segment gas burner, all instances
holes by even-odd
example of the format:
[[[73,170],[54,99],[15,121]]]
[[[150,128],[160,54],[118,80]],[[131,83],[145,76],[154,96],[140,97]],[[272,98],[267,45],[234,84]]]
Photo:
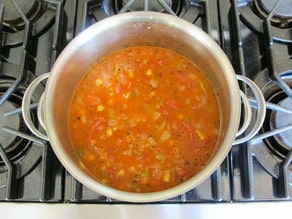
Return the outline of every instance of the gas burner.
[[[284,126],[292,124],[292,118],[291,116],[287,116],[287,114],[282,112],[275,112],[275,111],[271,113],[270,120],[270,125],[271,129],[277,129]],[[285,156],[292,147],[292,137],[291,133],[287,132],[284,132],[279,134],[274,137],[276,142],[277,142],[277,145],[281,145],[284,149],[284,153],[283,153]],[[279,93],[271,99],[271,102],[273,102],[275,98],[276,102],[279,97],[280,102],[276,103],[280,106],[292,109],[292,99],[288,97],[284,94],[283,93]],[[279,151],[283,151],[280,148]]]
[[[3,35],[2,46],[13,46],[18,45],[22,43],[25,37],[31,38],[38,35],[48,28],[53,22],[56,14],[56,9],[60,2],[56,0],[57,1],[53,1],[29,0],[13,0],[15,1],[7,0],[0,0],[0,17],[3,17],[2,26],[3,24]],[[25,31],[29,29],[32,28],[31,32],[32,36],[26,36],[27,32]],[[28,27],[29,24],[32,27]]]
[[[292,21],[291,4],[292,4],[291,0],[244,0],[245,4],[238,4],[238,10],[240,14],[240,18],[243,23],[249,28],[253,31],[260,33],[264,33],[267,23],[264,21],[269,20],[270,26],[273,40],[283,43],[292,43],[291,35]],[[277,7],[273,12],[274,3],[278,2]]]
[[[284,18],[291,18],[292,16],[291,5],[292,7],[292,1],[286,0],[278,0],[279,3],[278,4],[274,14],[276,16]],[[271,13],[275,4],[276,2],[277,4],[277,0],[258,0],[258,1],[260,5],[268,14]]]
[[[292,26],[292,1],[290,0],[253,0],[251,4],[252,8],[255,12],[260,18],[265,19],[272,13],[274,6],[277,3],[274,13],[272,16],[271,20],[271,24],[280,28],[288,28]]]
[[[24,29],[25,27],[25,23],[18,11],[20,9],[22,12],[30,22],[33,22],[37,20],[44,12],[46,8],[46,6],[43,2],[32,0],[17,0],[17,5],[13,5],[13,3],[9,1],[5,0],[0,0],[0,4],[4,5],[3,29],[3,31],[11,33],[17,32]]]
[[[115,1],[116,8],[118,12],[135,11],[152,11],[163,12],[173,14],[178,14],[180,7],[180,0],[143,0],[145,1],[139,0],[124,0],[120,1]]]
[[[274,153],[281,158],[285,158],[286,157],[288,152],[292,149],[292,137],[290,131],[285,131],[287,132],[282,132],[271,137],[266,139],[265,141],[270,150]],[[292,124],[292,117],[286,115],[288,114],[280,111],[269,111],[271,112],[267,112],[267,118],[264,124],[263,128],[266,132],[286,126]],[[279,106],[292,109],[292,99],[287,96],[284,92],[280,91],[279,91],[269,98],[268,101],[275,104],[279,105]]]
[[[31,135],[31,134],[24,121],[21,115],[20,109],[22,102],[22,98],[24,94],[27,84],[21,83],[16,89],[6,100],[0,107],[0,143],[6,154],[11,163],[19,167],[17,171],[17,177],[20,177],[26,174],[37,162],[41,156],[41,152],[38,146],[35,145],[35,143],[28,140],[12,133],[6,131],[6,127],[11,130],[15,130],[16,132],[23,133],[27,135]],[[0,94],[0,98],[6,92],[16,79],[17,71],[19,68],[19,66],[13,64],[7,63],[1,63],[1,67]],[[38,100],[45,88],[42,85],[33,96],[33,101]],[[0,174],[7,171],[7,168],[3,160],[3,158],[0,153]],[[30,83],[35,77],[32,73],[29,73],[27,83]],[[32,119],[37,122],[37,117],[36,112],[32,112]],[[8,68],[11,72],[7,73]]]
[[[264,140],[269,150],[281,159],[284,159],[292,148],[292,137],[290,131],[285,131],[274,135]],[[272,130],[279,129],[288,125],[292,125],[292,119],[291,115],[281,111],[275,110],[267,110],[266,118],[263,127],[263,132],[269,132]],[[272,82],[267,88],[267,90],[264,95],[265,95],[268,102],[272,103],[284,108],[292,110],[292,100],[279,86],[276,82]],[[288,75],[282,77],[283,81],[289,86],[292,87],[292,77]]]
[[[282,89],[276,80],[270,78],[268,69],[264,69],[263,71],[259,72],[253,80],[260,87],[267,102],[266,108],[267,107],[265,120],[261,130],[260,130],[258,135],[248,142],[253,156],[268,174],[276,178],[281,178],[281,169],[286,161],[291,159],[291,152],[292,146],[291,131],[292,122],[291,118],[292,110],[292,101]],[[292,74],[282,73],[280,78],[290,87],[292,87]],[[288,169],[292,170],[292,165],[289,165]]]

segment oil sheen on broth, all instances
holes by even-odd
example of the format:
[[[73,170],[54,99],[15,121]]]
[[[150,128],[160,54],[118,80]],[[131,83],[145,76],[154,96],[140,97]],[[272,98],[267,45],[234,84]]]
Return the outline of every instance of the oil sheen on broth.
[[[83,166],[101,183],[120,190],[134,192],[151,192],[163,190],[177,185],[187,180],[199,172],[209,160],[214,151],[219,134],[220,120],[220,111],[216,95],[210,83],[201,70],[192,62],[183,56],[171,50],[159,47],[149,46],[135,46],[118,51],[96,62],[81,80],[76,90],[70,106],[69,121],[71,140]]]

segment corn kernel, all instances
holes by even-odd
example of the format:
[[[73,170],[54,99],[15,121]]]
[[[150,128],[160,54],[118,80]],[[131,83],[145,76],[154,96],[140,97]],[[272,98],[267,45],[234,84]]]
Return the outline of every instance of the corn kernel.
[[[151,91],[149,95],[150,98],[152,98],[156,95],[154,91]]]
[[[106,133],[108,137],[112,136],[113,132],[112,128],[110,127],[108,127],[106,131]]]
[[[84,125],[85,124],[87,123],[87,119],[85,115],[82,115],[81,117],[81,121]]]
[[[98,78],[98,79],[95,80],[95,84],[98,86],[102,85],[103,83],[103,81],[102,80]]]
[[[166,182],[169,182],[170,180],[171,174],[170,176],[170,171],[169,170],[165,170],[164,172],[164,176],[163,180]]]
[[[128,73],[128,77],[130,78],[134,78],[134,74],[132,70],[129,70]]]
[[[118,171],[118,176],[122,176],[125,175],[125,169],[122,169]]]
[[[149,69],[146,71],[146,75],[150,76],[151,74],[152,76],[152,71],[153,70]]]
[[[97,110],[98,112],[102,112],[103,111],[105,107],[101,104],[99,106],[98,104]]]

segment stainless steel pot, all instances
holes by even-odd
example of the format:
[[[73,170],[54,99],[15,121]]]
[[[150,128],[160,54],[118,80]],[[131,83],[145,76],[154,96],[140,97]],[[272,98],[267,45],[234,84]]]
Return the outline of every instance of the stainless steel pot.
[[[195,187],[212,174],[225,158],[235,140],[240,122],[241,108],[240,91],[235,73],[228,59],[218,45],[205,33],[194,25],[174,16],[155,12],[131,12],[107,18],[91,26],[79,35],[65,48],[56,61],[50,74],[44,74],[39,78],[28,88],[23,101],[23,115],[28,125],[35,134],[50,141],[54,151],[61,162],[70,173],[83,184],[94,191],[115,199],[134,202],[149,202],[162,200],[179,195]],[[76,86],[91,65],[97,60],[118,50],[132,45],[153,45],[165,47],[176,51],[187,57],[199,66],[210,80],[218,96],[222,113],[221,120],[220,136],[217,145],[217,151],[203,170],[187,181],[175,187],[162,191],[150,193],[134,193],[119,191],[104,185],[95,180],[80,162],[72,146],[69,134],[68,119],[69,106]],[[47,136],[38,132],[33,126],[30,118],[28,106],[30,102],[29,97],[39,82],[45,77],[49,77],[39,110],[40,119],[47,132]],[[256,90],[260,104],[264,106],[264,100],[260,92],[252,82],[246,79],[248,84]],[[260,110],[260,119],[253,131],[252,136],[256,133],[263,121],[265,110]],[[246,110],[248,117],[250,121],[250,110]],[[245,105],[248,106],[248,101],[243,97]],[[238,76],[240,80],[244,79]]]

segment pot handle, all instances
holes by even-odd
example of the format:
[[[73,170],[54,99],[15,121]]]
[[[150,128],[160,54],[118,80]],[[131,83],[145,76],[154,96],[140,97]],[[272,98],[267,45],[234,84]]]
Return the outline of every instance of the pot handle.
[[[46,73],[37,77],[27,88],[24,94],[22,102],[22,115],[24,120],[30,131],[38,137],[44,140],[49,141],[49,139],[46,133],[45,134],[39,131],[35,126],[32,120],[30,110],[30,105],[32,97],[32,95],[34,92],[39,83],[49,77],[50,73]],[[44,120],[44,116],[43,112],[44,112],[43,108],[44,106],[43,105],[44,93],[43,93],[39,101],[37,112],[38,121],[39,121],[42,127],[46,132],[46,128]]]
[[[262,126],[265,118],[266,112],[266,106],[265,99],[261,91],[257,85],[250,79],[244,76],[238,75],[236,75],[237,80],[239,80],[243,82],[248,85],[251,89],[255,97],[257,104],[256,122],[255,123],[251,130],[251,131],[241,138],[236,138],[233,144],[234,145],[240,144],[246,142],[252,138],[257,134],[259,130]],[[244,108],[244,119],[243,123],[236,136],[237,137],[243,133],[248,128],[251,121],[252,114],[251,105],[249,104],[249,100],[247,96],[241,91],[240,90],[240,94]]]

